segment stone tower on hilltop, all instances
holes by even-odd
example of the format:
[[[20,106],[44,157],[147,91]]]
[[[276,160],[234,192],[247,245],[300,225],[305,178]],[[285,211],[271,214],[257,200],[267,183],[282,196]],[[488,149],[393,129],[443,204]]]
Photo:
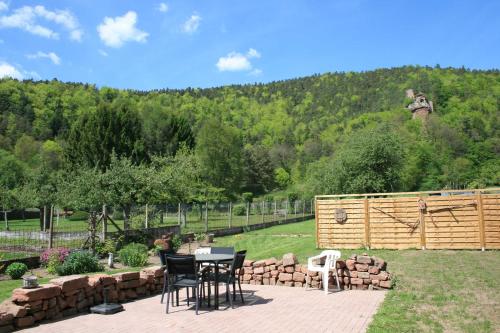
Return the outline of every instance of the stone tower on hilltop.
[[[433,112],[433,105],[432,101],[428,101],[427,97],[422,93],[418,93],[415,95],[412,89],[406,91],[406,97],[413,99],[413,102],[406,107],[412,112],[413,119],[419,118],[427,121],[429,114]]]

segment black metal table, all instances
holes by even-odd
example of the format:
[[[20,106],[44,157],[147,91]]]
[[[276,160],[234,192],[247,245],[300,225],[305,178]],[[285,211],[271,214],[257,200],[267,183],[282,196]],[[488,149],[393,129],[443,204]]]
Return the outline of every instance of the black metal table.
[[[226,254],[195,254],[195,258],[196,262],[201,263],[209,263],[214,264],[215,286],[215,293],[214,308],[218,310],[219,302],[219,290],[218,285],[219,285],[218,281],[219,275],[219,264],[223,263],[227,263],[233,260],[234,255]],[[210,289],[210,284],[209,287]]]

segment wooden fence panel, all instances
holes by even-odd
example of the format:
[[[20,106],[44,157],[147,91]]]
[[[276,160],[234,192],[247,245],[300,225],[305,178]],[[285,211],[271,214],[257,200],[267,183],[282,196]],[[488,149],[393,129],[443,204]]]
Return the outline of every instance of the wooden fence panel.
[[[318,246],[321,248],[327,248],[335,246],[337,248],[358,248],[364,245],[364,206],[362,201],[358,200],[322,200],[318,201],[317,210],[318,221],[317,225],[318,231]],[[347,222],[340,224],[335,221],[335,208],[344,208],[347,214]]]
[[[483,194],[483,212],[485,228],[485,247],[488,249],[500,249],[500,194]]]
[[[416,248],[439,249],[500,249],[500,188],[485,190],[474,190],[408,193],[399,193],[326,196],[316,196],[317,209],[316,213],[317,243],[320,248],[356,248],[363,247],[397,249]],[[335,211],[341,207],[347,214],[347,220],[340,224],[335,217]]]
[[[418,197],[412,197],[410,198],[383,198],[369,199],[370,209],[370,230],[371,248],[391,248],[395,249],[420,248],[420,232],[418,202]]]

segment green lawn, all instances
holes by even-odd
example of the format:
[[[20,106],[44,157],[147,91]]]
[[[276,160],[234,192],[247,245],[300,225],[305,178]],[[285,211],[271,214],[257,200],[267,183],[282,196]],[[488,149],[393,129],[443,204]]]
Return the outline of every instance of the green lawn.
[[[396,287],[390,291],[369,328],[370,333],[390,332],[498,332],[500,325],[500,285],[498,278],[500,274],[500,251],[465,251],[373,250],[369,251],[359,250],[342,250],[343,258],[347,258],[353,253],[367,252],[385,259],[388,263],[388,270],[396,276]],[[284,253],[291,252],[295,253],[301,263],[305,263],[308,256],[319,253],[315,246],[315,235],[314,220],[253,231],[238,235],[216,238],[216,245],[235,246],[238,250],[247,249],[247,256],[252,259],[262,259],[274,256],[280,258]]]

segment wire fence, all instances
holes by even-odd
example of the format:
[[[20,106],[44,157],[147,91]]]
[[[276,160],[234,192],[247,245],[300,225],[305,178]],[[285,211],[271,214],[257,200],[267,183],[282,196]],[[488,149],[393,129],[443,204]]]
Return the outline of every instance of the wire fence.
[[[125,230],[138,230],[147,231],[151,229],[173,226],[179,226],[181,233],[207,233],[213,231],[295,219],[301,217],[314,215],[314,200],[298,200],[293,202],[287,201],[264,201],[248,203],[242,202],[175,204],[159,204],[135,205],[129,208],[128,215],[120,206],[104,206],[100,216],[106,216],[105,222],[98,222],[96,233],[102,240],[105,233],[119,233]],[[47,248],[56,247],[79,248],[83,246],[90,236],[92,227],[89,223],[89,213],[54,207],[44,207],[40,209],[29,209],[29,214],[25,214],[26,210],[2,211],[3,223],[0,224],[0,252],[13,251],[40,251]]]

